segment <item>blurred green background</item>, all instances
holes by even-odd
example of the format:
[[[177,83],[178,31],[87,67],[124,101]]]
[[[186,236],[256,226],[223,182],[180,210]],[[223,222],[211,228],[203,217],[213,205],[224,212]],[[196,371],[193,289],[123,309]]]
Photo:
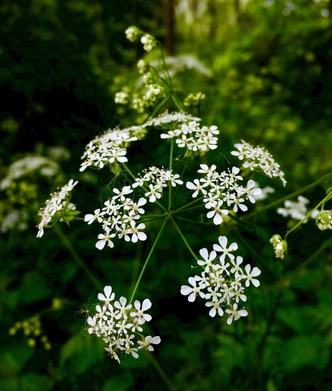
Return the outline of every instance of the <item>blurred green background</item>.
[[[73,198],[79,211],[90,213],[106,199],[113,179],[110,174],[88,170],[79,175],[80,158],[87,143],[105,130],[120,125],[134,125],[137,117],[133,113],[115,108],[114,95],[123,85],[136,83],[136,62],[144,54],[140,45],[126,41],[124,31],[129,25],[136,25],[162,42],[167,56],[184,56],[185,66],[175,74],[175,83],[186,93],[204,92],[208,98],[199,111],[204,124],[216,124],[220,130],[219,149],[211,155],[210,163],[225,165],[234,144],[242,140],[266,147],[280,164],[288,182],[285,190],[278,184],[274,200],[311,183],[332,170],[332,0],[113,0],[31,0],[18,2],[5,0],[0,4],[1,30],[0,189],[0,336],[0,391],[78,390],[83,391],[168,390],[168,386],[147,355],[137,359],[123,357],[121,365],[107,357],[100,342],[86,332],[86,310],[95,304],[98,291],[73,260],[73,254],[63,240],[62,231],[102,285],[110,284],[119,295],[129,295],[138,272],[136,261],[147,251],[147,244],[127,246],[97,252],[94,246],[99,228],[74,222],[70,228],[48,229],[42,239],[36,239],[37,212],[51,191],[73,178],[81,181]],[[330,232],[319,232],[311,220],[294,234],[287,258],[276,261],[268,240],[274,233],[286,233],[288,223],[272,209],[255,220],[251,229],[246,226],[228,230],[229,237],[238,241],[243,257],[257,263],[262,270],[261,287],[248,294],[249,317],[227,327],[225,319],[211,319],[202,303],[189,303],[178,291],[190,274],[193,261],[174,231],[169,228],[144,276],[138,298],[153,297],[151,332],[163,338],[154,355],[175,390],[308,390],[327,391],[332,389],[331,347],[332,343],[332,261]],[[202,243],[202,227],[190,227],[188,239],[195,250],[212,245],[223,230],[203,229],[207,241]],[[142,151],[132,153],[140,165],[165,164],[163,157],[155,153],[146,158],[146,152],[154,148],[156,139],[147,139]],[[9,332],[16,322],[36,322],[41,334],[32,341],[20,330],[10,337]],[[305,194],[313,206],[324,197],[324,187],[320,186]],[[29,163],[34,156],[40,157],[35,167]],[[275,185],[266,179],[262,185]]]

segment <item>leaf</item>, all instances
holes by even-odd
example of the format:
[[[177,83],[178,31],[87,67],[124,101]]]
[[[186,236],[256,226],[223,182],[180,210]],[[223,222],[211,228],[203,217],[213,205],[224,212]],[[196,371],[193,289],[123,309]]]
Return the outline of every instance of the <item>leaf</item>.
[[[51,389],[52,383],[50,379],[45,376],[37,375],[38,374],[29,373],[18,378],[2,380],[1,383],[1,391],[47,391]]]
[[[60,378],[64,378],[70,374],[68,373],[78,374],[82,374],[97,362],[105,357],[105,351],[104,349],[105,345],[102,339],[87,335],[85,336],[79,333],[73,336],[63,346],[60,353],[60,361],[59,374]]]
[[[11,346],[2,347],[0,355],[0,360],[1,364],[0,369],[0,373],[1,377],[9,377],[13,376],[20,371],[33,354],[35,351],[24,343],[17,343],[16,341],[17,345]]]
[[[295,336],[284,343],[282,358],[283,356],[282,364],[285,371],[289,372],[293,372],[310,365],[318,370],[323,370],[329,362],[329,351],[324,344],[324,338],[319,335],[306,335],[304,336]]]
[[[21,299],[23,303],[32,302],[42,299],[52,294],[52,290],[48,287],[47,283],[46,278],[36,271],[32,271],[25,274],[23,278],[22,284],[20,289],[21,293]]]
[[[111,390],[122,391],[128,391],[133,389],[133,376],[131,372],[127,371],[126,373],[123,373],[117,376],[114,376],[105,382],[101,391],[107,391]]]

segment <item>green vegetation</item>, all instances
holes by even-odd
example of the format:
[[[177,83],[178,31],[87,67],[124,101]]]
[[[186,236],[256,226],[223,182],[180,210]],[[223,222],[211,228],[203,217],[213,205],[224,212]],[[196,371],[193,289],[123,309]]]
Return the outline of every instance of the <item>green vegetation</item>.
[[[89,1],[33,0],[1,3],[1,96],[5,98],[0,113],[0,330],[0,391],[210,390],[311,390],[328,391],[332,386],[332,236],[332,129],[332,0],[179,0]],[[96,336],[108,327],[110,340],[127,321],[135,334],[135,349],[125,351],[118,346],[105,352],[106,342]],[[108,285],[115,294],[113,316],[97,308],[104,323],[97,323],[96,306],[110,297]],[[211,260],[207,281],[199,286],[208,296],[192,295],[192,287],[201,284],[202,271]],[[152,317],[139,315],[138,305],[118,313],[119,305],[134,304],[137,299]],[[212,282],[210,272],[221,267],[225,267],[222,283]],[[211,285],[221,301],[218,307],[209,295]],[[160,117],[165,112],[184,112],[189,116]],[[218,178],[197,170],[206,170],[215,164]],[[266,198],[259,200],[258,188],[266,191]],[[141,178],[142,186],[135,187],[135,178]],[[114,202],[112,214],[105,203]],[[215,194],[222,202],[215,206]],[[126,30],[135,25],[141,30]]]

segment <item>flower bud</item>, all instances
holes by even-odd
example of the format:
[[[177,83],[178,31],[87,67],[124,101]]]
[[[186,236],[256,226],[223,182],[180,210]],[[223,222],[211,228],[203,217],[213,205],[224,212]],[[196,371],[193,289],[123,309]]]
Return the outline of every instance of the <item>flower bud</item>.
[[[323,210],[317,215],[316,219],[316,223],[317,227],[321,230],[332,229],[332,210]]]
[[[138,38],[141,33],[140,29],[134,26],[130,26],[130,27],[126,29],[125,33],[126,37],[129,41],[133,42],[137,41]]]
[[[284,254],[287,250],[287,242],[281,238],[282,237],[278,234],[274,234],[270,240],[270,243],[272,243],[276,258],[279,258],[284,259]]]

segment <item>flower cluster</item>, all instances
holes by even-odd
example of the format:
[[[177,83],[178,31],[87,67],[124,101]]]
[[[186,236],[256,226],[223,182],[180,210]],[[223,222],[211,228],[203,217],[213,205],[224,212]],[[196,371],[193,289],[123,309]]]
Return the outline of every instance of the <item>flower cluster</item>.
[[[261,193],[260,189],[255,187],[256,185],[253,180],[248,180],[246,187],[239,184],[238,181],[243,181],[243,177],[239,175],[240,169],[233,166],[231,170],[218,173],[215,165],[209,166],[201,164],[198,173],[204,174],[204,178],[196,179],[192,182],[187,182],[186,187],[193,191],[192,197],[195,198],[198,194],[202,195],[205,206],[209,211],[206,216],[213,219],[214,224],[219,225],[223,222],[223,216],[228,214],[228,208],[232,208],[236,214],[238,210],[247,211],[248,207],[244,204],[248,199],[251,203],[255,203],[255,197]]]
[[[185,123],[189,121],[192,121],[199,122],[201,119],[197,117],[194,117],[190,115],[183,112],[176,112],[170,113],[166,112],[150,120],[141,126],[143,127],[160,126],[175,122],[180,123]]]
[[[170,184],[174,187],[178,185],[182,185],[183,181],[180,178],[180,174],[173,174],[172,170],[167,170],[163,168],[152,166],[147,170],[143,170],[144,175],[143,176],[139,174],[136,179],[132,186],[134,188],[140,186],[145,186],[147,183],[149,188],[145,195],[148,198],[149,202],[153,203],[160,199],[162,195],[163,189]]]
[[[278,208],[276,212],[280,214],[285,217],[289,216],[293,219],[298,220],[303,220],[303,223],[306,223],[308,221],[306,217],[308,213],[307,206],[306,206],[309,202],[310,201],[306,198],[302,196],[298,196],[298,199],[297,197],[298,202],[287,200],[284,203],[284,208]],[[316,211],[313,211],[310,217],[315,218],[319,214],[318,210],[314,210]]]
[[[284,178],[284,173],[280,169],[280,164],[276,163],[272,156],[268,151],[261,147],[253,147],[248,143],[242,140],[242,143],[234,144],[238,151],[232,151],[231,154],[238,157],[241,160],[243,160],[243,168],[248,168],[251,170],[262,170],[267,176],[271,177],[279,177],[285,187],[287,182]]]
[[[88,329],[89,334],[93,334],[103,339],[107,346],[105,349],[111,357],[115,359],[120,363],[120,361],[118,353],[131,354],[134,358],[138,358],[138,350],[143,349],[153,351],[154,349],[153,345],[161,342],[160,336],[146,336],[142,335],[144,322],[148,322],[153,318],[146,311],[150,309],[152,305],[151,301],[148,299],[143,300],[143,302],[136,300],[133,305],[127,302],[126,298],[122,296],[117,301],[111,286],[104,286],[104,292],[98,294],[98,299],[103,303],[96,305],[96,315],[88,317],[87,322],[90,327]]]
[[[104,232],[98,235],[99,240],[96,244],[96,247],[101,250],[106,246],[113,248],[114,244],[112,240],[116,236],[120,239],[124,238],[126,241],[135,243],[139,240],[144,242],[147,238],[146,234],[141,231],[145,229],[145,223],[136,224],[145,211],[143,207],[147,202],[154,203],[162,197],[163,189],[170,184],[174,187],[183,183],[178,174],[173,174],[173,171],[153,166],[148,169],[145,169],[141,175],[139,173],[134,183],[130,186],[125,186],[121,189],[113,188],[115,195],[105,202],[103,209],[96,209],[93,214],[85,214],[84,221],[90,224],[97,220],[102,226]],[[136,187],[140,187],[145,191],[144,197],[140,197],[137,202],[128,197]]]
[[[131,129],[124,129],[122,130],[116,129],[114,130],[110,130],[94,139],[88,144],[82,157],[83,162],[81,165],[80,171],[84,171],[87,167],[92,166],[99,168],[99,169],[104,167],[104,165],[110,164],[127,162],[126,149],[131,141],[137,141],[137,137],[132,135]]]
[[[70,181],[57,192],[51,193],[51,197],[46,203],[45,207],[40,210],[38,214],[42,218],[37,226],[38,230],[37,237],[39,238],[43,236],[44,231],[44,227],[48,227],[50,223],[54,223],[59,220],[68,223],[73,219],[75,215],[79,214],[79,212],[75,210],[76,208],[74,204],[70,202],[71,194],[70,195],[71,190],[75,187],[78,182],[74,182],[72,178]]]
[[[284,203],[284,208],[278,208],[276,212],[280,214],[285,217],[291,216],[290,217],[297,220],[304,220],[307,213],[307,206],[306,206],[309,202],[310,201],[306,198],[302,196],[298,196],[298,202],[287,200]],[[307,220],[303,221],[306,222]]]
[[[166,133],[163,133],[159,136],[163,139],[168,139],[175,138],[178,147],[182,148],[186,148],[190,151],[196,152],[199,151],[201,155],[205,153],[209,150],[217,149],[218,138],[216,136],[220,133],[216,126],[209,126],[211,127],[203,126],[201,129],[196,121],[192,121],[188,123],[181,124],[179,128],[174,130],[171,130]]]
[[[226,236],[220,236],[218,239],[218,244],[214,244],[211,253],[205,247],[199,251],[201,258],[197,260],[197,264],[203,268],[202,274],[189,277],[188,281],[190,285],[183,285],[181,288],[181,294],[187,296],[189,302],[194,302],[197,296],[206,300],[205,306],[210,308],[209,314],[212,318],[217,315],[223,316],[225,312],[228,316],[227,323],[231,325],[232,321],[248,315],[247,311],[243,308],[239,308],[240,302],[245,302],[247,298],[244,292],[246,287],[253,285],[257,287],[261,284],[256,277],[262,273],[257,266],[252,268],[249,263],[243,269],[241,266],[244,259],[240,256],[236,256],[232,253],[238,249],[238,245],[234,242],[228,246],[228,241]]]
[[[99,241],[96,243],[96,247],[101,250],[106,246],[113,248],[115,246],[112,240],[116,235],[119,239],[123,238],[127,241],[131,241],[135,243],[139,240],[143,241],[147,238],[146,234],[142,231],[145,227],[144,223],[137,224],[137,220],[139,220],[141,215],[145,213],[145,210],[141,207],[147,203],[146,198],[141,198],[136,202],[126,196],[134,190],[129,186],[125,186],[120,190],[114,187],[113,191],[115,194],[112,198],[104,202],[104,207],[101,209],[96,209],[93,214],[85,214],[84,221],[90,224],[97,220],[102,226],[104,232],[98,235]]]

